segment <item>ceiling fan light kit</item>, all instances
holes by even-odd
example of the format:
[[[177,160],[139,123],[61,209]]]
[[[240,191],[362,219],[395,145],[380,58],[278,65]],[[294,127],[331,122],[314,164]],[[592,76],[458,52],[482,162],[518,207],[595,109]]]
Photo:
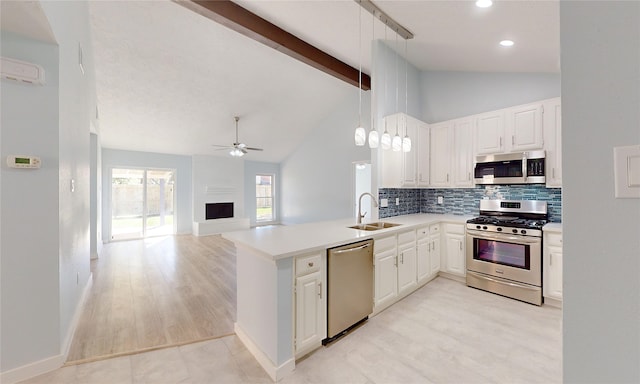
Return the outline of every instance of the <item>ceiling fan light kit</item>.
[[[235,142],[231,145],[213,145],[220,148],[216,150],[230,150],[229,155],[236,157],[241,157],[248,153],[248,151],[263,151],[263,148],[249,147],[244,143],[241,143],[238,138],[238,128],[239,116],[234,116],[235,123],[235,127],[236,137]]]

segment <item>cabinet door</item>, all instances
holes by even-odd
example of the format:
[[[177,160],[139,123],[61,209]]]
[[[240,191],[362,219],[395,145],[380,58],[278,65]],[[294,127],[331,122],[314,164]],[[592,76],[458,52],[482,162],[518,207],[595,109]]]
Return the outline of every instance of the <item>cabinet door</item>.
[[[545,161],[546,167],[546,187],[562,187],[562,161],[561,128],[561,107],[560,98],[556,98],[543,103],[543,119],[544,141],[544,148],[546,152],[546,157]]]
[[[433,187],[449,187],[451,184],[450,178],[451,158],[451,134],[450,123],[441,123],[441,124],[430,126],[431,153],[430,184]]]
[[[400,114],[400,127],[401,125],[400,135],[404,137],[403,133],[409,136],[412,142],[412,147],[410,152],[403,152],[403,176],[402,187],[415,187],[417,184],[417,149],[417,141],[418,121],[415,119],[405,114]]]
[[[379,186],[385,188],[398,188],[402,187],[403,172],[401,172],[403,165],[403,152],[395,152],[391,149],[385,150],[381,148],[377,151],[379,158],[379,175],[380,177]],[[394,114],[383,118],[383,133],[385,124],[392,137],[395,135],[396,124],[398,123],[399,114]]]
[[[398,258],[398,289],[400,295],[414,289],[417,283],[416,262],[416,248],[415,243],[403,247],[399,247]]]
[[[423,239],[418,240],[416,248],[416,255],[417,261],[416,265],[417,271],[417,279],[419,283],[429,278],[431,274],[431,270],[430,249],[431,245],[428,237]]]
[[[430,182],[430,147],[429,128],[427,124],[419,122],[417,131],[418,143],[416,150],[417,160],[417,172],[418,174],[417,187],[428,187]]]
[[[473,180],[472,176],[473,164],[472,129],[472,119],[461,119],[455,121],[453,126],[454,134],[454,149],[455,147],[453,163],[454,164],[453,181],[453,187],[473,187]]]
[[[440,264],[441,259],[440,242],[440,234],[434,235],[429,238],[430,242],[429,246],[430,254],[430,276],[434,276],[440,271],[441,267],[441,262]]]
[[[393,301],[397,295],[397,268],[396,259],[397,253],[395,248],[381,252],[375,255],[375,307],[384,307]]]
[[[482,114],[477,116],[476,125],[475,143],[476,141],[477,154],[491,154],[504,152],[504,136],[505,132],[504,121],[504,111],[502,110]]]
[[[316,347],[320,345],[323,337],[324,313],[324,302],[322,294],[321,273],[322,272],[318,271],[313,273],[296,278],[296,354]]]
[[[562,286],[562,248],[555,246],[546,246],[547,250],[545,253],[545,267],[548,269],[547,278],[544,285],[544,296],[562,300],[563,291]]]
[[[464,248],[464,235],[454,234],[447,234],[446,237],[447,241],[446,248],[447,270],[448,272],[462,276],[465,276],[466,272],[465,269]]]
[[[511,127],[511,135],[510,142],[511,146],[510,151],[515,151],[539,149],[543,149],[542,120],[542,104],[532,104],[518,107],[510,108],[508,112],[510,119],[509,123]]]

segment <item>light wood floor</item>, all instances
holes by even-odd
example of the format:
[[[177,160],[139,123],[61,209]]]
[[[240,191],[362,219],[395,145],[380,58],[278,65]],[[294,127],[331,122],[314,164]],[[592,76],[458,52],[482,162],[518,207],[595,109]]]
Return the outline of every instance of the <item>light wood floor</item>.
[[[545,306],[539,307],[467,287],[461,283],[439,277],[328,346],[320,348],[304,359],[297,361],[294,373],[278,383],[284,384],[339,383],[364,384],[414,383],[420,384],[437,383],[449,384],[468,383],[562,383],[562,313],[560,309]],[[25,384],[180,383],[202,384],[207,383],[272,383],[269,378],[235,335],[198,343],[84,364],[68,366],[30,380]]]
[[[190,235],[178,235],[111,243],[104,245],[101,257],[91,264],[94,281],[72,343],[68,361],[91,361],[99,358],[161,347],[178,345],[233,334],[236,310],[235,248],[233,243],[216,236],[195,237]]]

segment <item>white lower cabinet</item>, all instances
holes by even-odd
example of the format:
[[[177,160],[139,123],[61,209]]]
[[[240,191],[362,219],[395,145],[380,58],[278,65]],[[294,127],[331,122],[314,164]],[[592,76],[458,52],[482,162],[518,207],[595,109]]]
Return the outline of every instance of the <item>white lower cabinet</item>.
[[[546,232],[545,231],[543,241],[544,246],[543,251],[543,295],[545,299],[551,299],[561,301],[563,296],[562,266],[563,262],[562,255],[562,234],[553,232],[554,233]]]
[[[295,353],[296,357],[300,357],[314,349],[321,346],[322,341],[326,336],[326,286],[324,277],[325,273],[324,263],[325,259],[322,254],[314,254],[296,258],[295,264],[296,268],[295,289],[295,303],[296,307],[295,328]]]
[[[417,286],[417,280],[416,265],[417,261],[416,254],[416,230],[412,230],[398,235],[398,259],[397,263],[398,267],[398,294],[402,296],[414,290]]]
[[[465,249],[465,229],[464,224],[446,224],[444,237],[445,239],[445,250],[444,271],[451,274],[463,277],[466,276]]]
[[[417,252],[417,276],[418,284],[423,283],[433,278],[439,272],[440,268],[440,224],[435,224],[417,229],[417,244],[416,248]]]
[[[396,235],[388,237],[374,240],[374,277],[375,287],[374,298],[375,302],[374,304],[376,309],[384,308],[394,302],[398,293],[398,287],[397,280],[398,276],[397,269],[397,248]]]

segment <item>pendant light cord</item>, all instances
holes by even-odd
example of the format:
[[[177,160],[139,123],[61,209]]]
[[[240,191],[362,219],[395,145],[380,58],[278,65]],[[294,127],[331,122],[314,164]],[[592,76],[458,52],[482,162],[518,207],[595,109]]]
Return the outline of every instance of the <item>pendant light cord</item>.
[[[395,52],[396,64],[396,111],[399,112],[399,82],[398,57],[399,55],[397,51],[398,43],[398,32],[396,29],[396,48]],[[398,135],[398,119],[396,119],[396,135]]]
[[[362,35],[362,27],[361,29],[362,23],[362,9],[363,8],[359,7],[359,39],[358,37],[359,45],[359,118],[358,127],[362,126],[361,122],[362,92]]]
[[[404,56],[405,62],[405,114],[409,115],[408,114],[408,66],[407,45],[407,41],[405,38],[405,58]]]

